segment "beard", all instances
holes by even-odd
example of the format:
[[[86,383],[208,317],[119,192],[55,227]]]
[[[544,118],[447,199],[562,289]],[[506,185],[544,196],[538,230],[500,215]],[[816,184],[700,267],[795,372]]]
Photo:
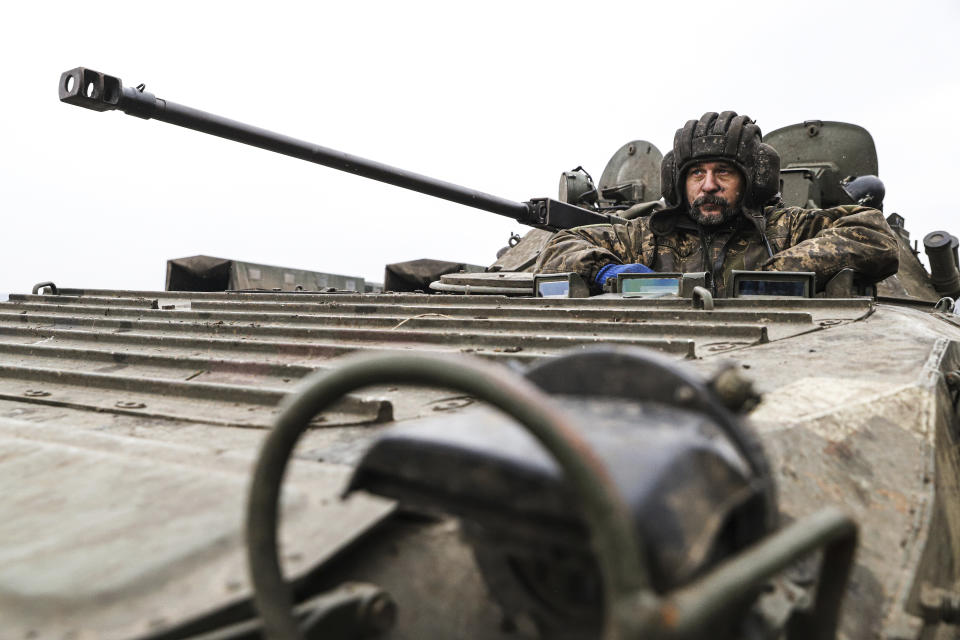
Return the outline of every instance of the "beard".
[[[735,216],[737,212],[737,207],[729,203],[724,199],[719,196],[707,194],[698,198],[689,206],[689,215],[694,221],[703,226],[716,226],[725,222]],[[701,207],[708,204],[719,207],[719,212],[715,213],[706,214],[702,212]]]

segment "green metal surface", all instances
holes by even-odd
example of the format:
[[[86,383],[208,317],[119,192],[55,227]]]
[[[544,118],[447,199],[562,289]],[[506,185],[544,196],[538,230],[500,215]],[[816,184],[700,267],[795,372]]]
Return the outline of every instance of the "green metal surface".
[[[829,162],[835,165],[839,177],[869,175],[878,175],[878,161],[875,144],[872,137],[866,129],[854,124],[830,121],[807,121],[771,131],[764,136],[764,142],[774,147],[780,155],[782,168],[814,166]]]

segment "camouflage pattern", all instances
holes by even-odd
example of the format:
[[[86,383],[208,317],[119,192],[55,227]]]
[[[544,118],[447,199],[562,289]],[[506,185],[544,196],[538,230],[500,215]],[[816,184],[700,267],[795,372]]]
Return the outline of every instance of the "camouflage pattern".
[[[862,206],[847,205],[823,210],[765,207],[766,234],[775,256],[770,258],[759,232],[745,216],[738,216],[728,225],[714,229],[699,226],[685,214],[667,210],[622,224],[586,226],[558,232],[541,252],[537,264],[537,272],[576,272],[589,281],[595,292],[599,290],[594,280],[602,267],[608,264],[641,263],[659,272],[685,272],[708,271],[714,275],[714,294],[724,296],[733,270],[814,271],[819,290],[840,270],[850,267],[867,280],[878,281],[897,272],[899,259],[895,236],[880,211]]]

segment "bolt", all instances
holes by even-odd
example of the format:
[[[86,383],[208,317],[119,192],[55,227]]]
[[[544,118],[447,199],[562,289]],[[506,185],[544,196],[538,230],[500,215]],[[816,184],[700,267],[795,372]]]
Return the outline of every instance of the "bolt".
[[[752,381],[741,374],[738,368],[734,366],[729,366],[718,372],[709,383],[724,406],[730,410],[739,413],[749,411],[758,405],[762,397],[754,390]]]

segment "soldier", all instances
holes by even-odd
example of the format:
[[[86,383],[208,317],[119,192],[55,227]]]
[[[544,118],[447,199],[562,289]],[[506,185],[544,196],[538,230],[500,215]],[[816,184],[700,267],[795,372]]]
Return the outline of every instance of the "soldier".
[[[668,207],[649,216],[620,224],[586,226],[558,232],[543,250],[537,261],[537,272],[578,272],[598,294],[605,280],[622,272],[678,272],[707,271],[713,276],[714,294],[724,296],[733,270],[814,271],[818,288],[822,289],[830,278],[846,267],[855,270],[864,281],[878,281],[898,271],[898,243],[879,210],[851,204],[817,211],[783,206],[779,198],[779,156],[773,148],[761,142],[761,131],[751,118],[727,111],[720,114],[708,112],[699,121],[691,120],[676,132],[672,151],[665,155],[662,166],[662,193]]]

